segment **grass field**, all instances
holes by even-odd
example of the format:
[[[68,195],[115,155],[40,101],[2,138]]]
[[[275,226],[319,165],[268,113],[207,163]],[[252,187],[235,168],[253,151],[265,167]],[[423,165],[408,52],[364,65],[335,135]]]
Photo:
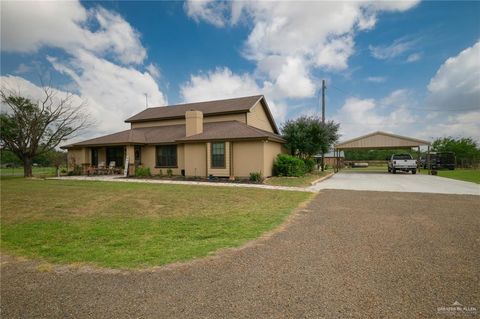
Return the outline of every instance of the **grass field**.
[[[437,173],[438,176],[454,179],[471,182],[475,183],[480,184],[480,171],[478,168],[477,170],[473,169],[458,169],[458,168],[454,170],[438,170]],[[420,173],[423,174],[428,174],[428,170],[421,170]]]
[[[265,183],[266,184],[278,186],[301,187],[305,187],[310,186],[312,182],[316,180],[333,172],[332,170],[326,170],[328,171],[311,173],[305,175],[301,177],[272,177],[266,180]]]
[[[300,204],[313,196],[309,193],[226,187],[213,187],[81,181],[36,180],[13,177],[3,177],[1,181],[1,248],[5,253],[41,259],[56,263],[87,263],[110,268],[139,268],[160,265],[204,256],[221,248],[238,246],[277,226]]]
[[[34,176],[39,177],[47,177],[54,176],[55,174],[55,168],[53,167],[32,167],[32,172]],[[0,168],[0,176],[23,176],[24,172],[23,167],[18,167],[14,168]]]
[[[354,168],[346,167],[340,170],[345,171],[356,171],[361,172],[363,171],[368,172],[372,171],[387,172],[388,170],[388,169],[387,165],[378,165],[374,166],[370,166],[366,167],[359,168],[361,167]]]

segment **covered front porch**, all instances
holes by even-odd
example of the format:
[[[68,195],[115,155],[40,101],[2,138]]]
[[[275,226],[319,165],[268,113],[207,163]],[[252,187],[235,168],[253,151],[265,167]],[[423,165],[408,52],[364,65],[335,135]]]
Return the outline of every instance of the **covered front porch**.
[[[69,170],[70,170],[83,175],[101,175],[124,174],[128,164],[128,174],[134,174],[135,168],[141,165],[141,145],[110,145],[108,146],[96,146],[73,149],[69,149],[68,164]]]

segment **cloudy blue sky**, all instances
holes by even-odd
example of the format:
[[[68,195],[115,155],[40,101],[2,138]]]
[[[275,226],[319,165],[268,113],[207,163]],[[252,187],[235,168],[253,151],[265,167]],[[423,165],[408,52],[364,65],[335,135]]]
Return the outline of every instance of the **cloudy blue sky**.
[[[353,2],[247,1],[217,2],[213,1],[137,2],[120,1],[108,2],[25,2],[1,1],[1,85],[38,99],[41,82],[50,83],[61,92],[74,92],[76,101],[88,101],[88,111],[96,120],[95,125],[84,134],[83,138],[129,128],[122,120],[145,108],[145,93],[150,106],[156,106],[258,94],[265,95],[278,123],[302,115],[319,114],[319,91],[322,79],[327,80],[327,118],[340,122],[343,139],[379,130],[428,139],[446,135],[480,137],[480,2],[357,1]]]

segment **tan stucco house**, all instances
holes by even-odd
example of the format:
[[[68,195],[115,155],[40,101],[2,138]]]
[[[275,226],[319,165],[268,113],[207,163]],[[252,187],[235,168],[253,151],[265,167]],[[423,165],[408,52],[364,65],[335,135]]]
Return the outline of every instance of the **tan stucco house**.
[[[95,167],[103,163],[115,162],[116,166],[123,168],[128,155],[129,161],[129,174],[133,174],[137,166],[149,167],[153,175],[171,169],[174,175],[180,175],[202,177],[212,176],[223,177],[248,177],[251,172],[261,172],[264,177],[271,176],[274,160],[278,154],[284,152],[283,147],[284,143],[263,95],[231,99],[148,108],[126,120],[132,126],[128,130],[68,145],[61,147],[68,150],[69,170],[78,165],[85,171],[90,167]]]

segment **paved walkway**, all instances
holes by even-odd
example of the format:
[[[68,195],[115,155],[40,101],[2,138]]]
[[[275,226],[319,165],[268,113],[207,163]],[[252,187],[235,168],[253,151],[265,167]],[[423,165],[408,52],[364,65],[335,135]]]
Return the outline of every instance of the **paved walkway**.
[[[449,307],[456,301],[480,311],[480,256],[478,233],[480,226],[480,202],[477,196],[372,192],[327,190],[321,192],[305,210],[296,215],[283,231],[240,250],[233,250],[187,264],[166,267],[153,271],[134,272],[92,271],[61,268],[48,272],[37,271],[38,262],[3,260],[1,270],[1,318],[429,318],[436,317],[439,307]]]
[[[168,180],[125,178],[113,175],[97,176],[74,176],[53,178],[51,179],[70,180],[104,181],[138,183],[193,185],[212,186],[239,187],[271,189],[279,190],[317,192],[327,189],[360,190],[398,192],[431,193],[448,194],[480,195],[480,185],[473,183],[455,180],[436,176],[404,174],[393,174],[373,172],[369,173],[345,172],[340,172],[327,179],[309,187],[295,187],[277,186],[261,184],[250,184],[232,183],[212,182],[180,181]]]
[[[279,186],[260,184],[234,183],[210,182],[185,181],[165,180],[150,179],[130,178],[125,178],[113,175],[106,175],[102,176],[76,176],[54,177],[49,179],[68,180],[97,181],[125,182],[130,183],[139,183],[162,184],[194,185],[211,186],[241,187],[253,188],[257,188],[279,190],[295,191],[312,192],[316,192],[318,191],[310,188],[294,187]]]
[[[418,174],[416,175],[402,173],[394,174],[373,172],[369,173],[345,172],[341,172],[336,174],[331,178],[323,182],[317,184],[309,188],[310,190],[317,191],[328,189],[361,190],[399,192],[437,193],[444,194],[461,194],[480,195],[480,185],[474,183],[461,181],[442,177]]]

